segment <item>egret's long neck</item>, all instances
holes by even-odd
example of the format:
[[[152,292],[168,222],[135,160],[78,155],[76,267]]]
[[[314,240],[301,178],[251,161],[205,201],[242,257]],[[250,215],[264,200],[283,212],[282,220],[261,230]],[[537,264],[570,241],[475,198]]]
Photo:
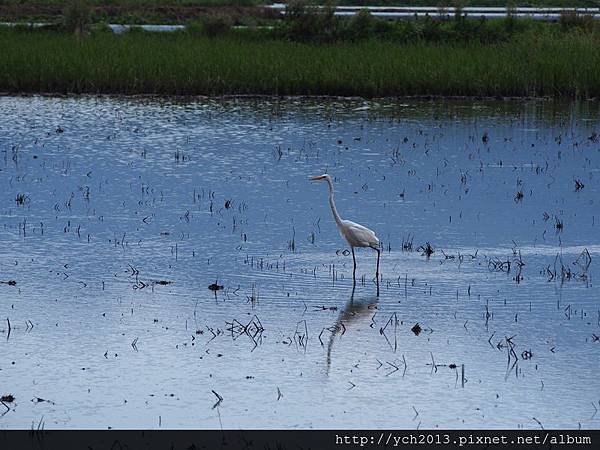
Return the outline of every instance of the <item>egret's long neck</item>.
[[[334,200],[334,191],[333,184],[330,178],[326,178],[327,181],[329,186],[329,201],[332,212],[337,225],[340,226],[342,225],[342,219],[337,211]]]

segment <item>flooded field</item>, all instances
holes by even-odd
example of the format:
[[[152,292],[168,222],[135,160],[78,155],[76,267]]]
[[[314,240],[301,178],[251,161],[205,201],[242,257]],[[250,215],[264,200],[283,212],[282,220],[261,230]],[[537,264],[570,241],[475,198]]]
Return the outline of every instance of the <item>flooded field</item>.
[[[559,104],[549,102],[261,100],[184,101],[155,99],[4,97],[0,99],[0,420],[0,428],[461,428],[600,427],[600,292],[596,284],[600,254],[600,111],[597,103]],[[334,178],[339,214],[374,229],[381,240],[381,276],[377,298],[374,250],[357,250],[357,282],[353,290],[351,253],[337,231],[327,200],[327,185],[307,180],[326,171]]]

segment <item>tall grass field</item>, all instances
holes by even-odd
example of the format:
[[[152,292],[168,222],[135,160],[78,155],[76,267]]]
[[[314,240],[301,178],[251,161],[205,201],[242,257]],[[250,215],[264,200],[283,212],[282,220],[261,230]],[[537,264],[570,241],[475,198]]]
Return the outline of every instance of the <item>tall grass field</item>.
[[[206,95],[239,94],[379,96],[431,95],[452,96],[542,96],[586,98],[600,96],[600,38],[598,33],[572,32],[522,33],[505,42],[490,43],[472,42],[424,42],[399,43],[372,39],[358,42],[304,43],[266,37],[252,38],[230,35],[212,38],[184,33],[154,33],[134,32],[117,35],[99,31],[81,39],[67,33],[51,31],[22,31],[0,27],[0,92],[12,92],[158,94],[183,94]]]

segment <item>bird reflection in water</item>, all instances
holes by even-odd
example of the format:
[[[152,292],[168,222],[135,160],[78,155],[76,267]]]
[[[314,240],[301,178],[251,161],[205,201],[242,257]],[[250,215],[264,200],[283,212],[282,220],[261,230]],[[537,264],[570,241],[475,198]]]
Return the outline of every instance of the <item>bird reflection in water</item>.
[[[355,290],[354,285],[352,291],[350,298],[340,313],[334,325],[328,328],[331,333],[328,344],[327,351],[327,373],[328,375],[331,363],[331,356],[334,343],[336,336],[340,336],[346,332],[355,325],[361,322],[370,322],[377,309],[378,301],[378,296],[374,296],[358,298],[354,298]]]

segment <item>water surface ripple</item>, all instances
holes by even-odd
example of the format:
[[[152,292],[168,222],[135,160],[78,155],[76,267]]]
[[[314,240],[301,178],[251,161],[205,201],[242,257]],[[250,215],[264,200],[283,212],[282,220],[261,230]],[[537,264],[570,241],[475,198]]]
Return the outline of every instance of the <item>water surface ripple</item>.
[[[600,310],[598,289],[600,161],[597,103],[563,104],[548,102],[306,100],[194,100],[93,97],[0,97],[0,395],[14,394],[15,402],[0,404],[0,428],[133,428],[397,428],[522,427],[597,428],[599,424]],[[352,262],[328,209],[326,185],[308,182],[308,176],[326,172],[335,177],[337,206],[342,216],[374,228],[382,242],[380,297],[376,297],[374,251],[358,251],[358,285],[352,290]],[[422,253],[428,242],[435,252],[428,258]],[[223,290],[207,289],[216,282]]]

